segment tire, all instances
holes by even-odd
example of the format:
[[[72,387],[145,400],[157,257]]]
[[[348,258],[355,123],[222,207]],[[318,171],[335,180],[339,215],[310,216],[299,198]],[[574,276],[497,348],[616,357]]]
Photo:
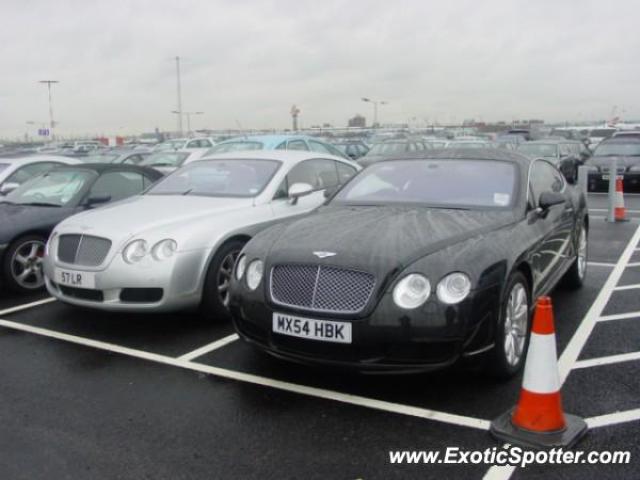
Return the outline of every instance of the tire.
[[[3,280],[3,284],[9,289],[17,293],[35,292],[44,288],[44,277],[42,269],[42,259],[44,255],[45,247],[47,239],[39,235],[26,235],[15,240],[6,251],[4,256],[2,268]]]
[[[206,276],[204,285],[200,310],[202,316],[207,319],[219,321],[229,320],[230,316],[228,308],[228,291],[229,281],[234,270],[235,262],[246,242],[242,240],[232,240],[225,243],[218,249],[210,263]],[[220,290],[224,285],[224,278],[226,278],[226,290]]]
[[[579,228],[576,243],[576,257],[573,263],[569,269],[565,274],[563,278],[563,284],[570,289],[578,289],[583,286],[587,271],[588,245],[588,231],[583,224]]]
[[[504,380],[510,379],[520,371],[524,365],[529,341],[531,324],[531,294],[527,280],[521,272],[516,271],[509,277],[500,306],[498,323],[495,330],[494,345],[491,354],[487,360],[486,369],[489,374],[497,379]],[[509,344],[514,348],[509,348]]]

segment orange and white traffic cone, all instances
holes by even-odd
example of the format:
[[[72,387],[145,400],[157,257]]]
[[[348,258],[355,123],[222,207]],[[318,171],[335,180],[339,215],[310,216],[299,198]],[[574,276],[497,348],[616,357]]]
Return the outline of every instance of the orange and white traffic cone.
[[[515,407],[502,415],[492,422],[490,431],[497,438],[507,442],[535,448],[563,447],[568,448],[574,445],[587,431],[587,426],[583,419],[563,412],[560,391],[560,384],[557,360],[553,311],[550,297],[540,297],[537,302],[526,361],[523,382],[518,403]]]
[[[623,222],[630,221],[626,217],[626,209],[624,204],[623,181],[619,176],[616,180],[616,186],[614,210],[614,218],[615,222]]]

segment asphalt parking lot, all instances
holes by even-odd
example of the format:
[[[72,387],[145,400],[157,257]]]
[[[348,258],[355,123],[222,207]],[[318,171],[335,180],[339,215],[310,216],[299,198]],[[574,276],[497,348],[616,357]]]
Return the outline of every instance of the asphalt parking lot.
[[[65,306],[42,295],[22,297],[0,295],[0,402],[0,478],[324,478],[348,479],[393,478],[638,478],[635,459],[640,453],[640,382],[640,195],[625,196],[630,223],[606,224],[606,195],[590,194],[590,267],[585,287],[577,293],[560,288],[553,294],[564,410],[585,417],[592,430],[577,448],[581,450],[631,450],[631,465],[541,467],[490,469],[484,465],[390,465],[389,450],[436,450],[448,446],[479,450],[501,445],[488,435],[489,421],[511,407],[517,399],[521,378],[499,384],[466,367],[434,374],[405,376],[347,375],[296,366],[266,357],[238,341],[230,324],[210,324],[193,315],[138,315],[102,313]]]

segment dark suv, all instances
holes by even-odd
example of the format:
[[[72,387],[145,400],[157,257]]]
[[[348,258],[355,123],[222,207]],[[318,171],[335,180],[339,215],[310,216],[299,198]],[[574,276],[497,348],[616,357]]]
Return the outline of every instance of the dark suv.
[[[630,189],[637,189],[640,184],[640,139],[620,137],[614,137],[601,142],[595,149],[592,157],[587,163],[591,168],[589,175],[589,185],[590,189],[606,189],[608,185],[610,176],[610,167],[613,159],[617,159],[617,174],[623,177],[624,187]]]

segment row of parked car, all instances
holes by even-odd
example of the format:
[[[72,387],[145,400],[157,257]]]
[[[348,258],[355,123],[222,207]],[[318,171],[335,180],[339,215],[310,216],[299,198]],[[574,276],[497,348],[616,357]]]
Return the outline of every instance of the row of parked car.
[[[170,165],[146,163],[155,155],[175,154],[185,148],[155,150],[136,163],[120,157],[93,162],[73,157],[21,181],[12,181],[0,200],[0,256],[3,288],[29,292],[45,287],[51,295],[68,304],[117,312],[165,312],[197,309],[216,322],[231,319],[241,337],[262,350],[293,361],[380,370],[408,371],[442,368],[462,359],[481,362],[497,376],[511,376],[521,368],[526,348],[533,299],[553,288],[562,279],[573,287],[580,286],[586,273],[588,218],[584,194],[571,185],[571,177],[551,156],[530,158],[505,148],[433,148],[423,139],[421,149],[397,151],[364,167],[334,146],[309,137],[242,137],[215,145],[197,158]],[[0,159],[6,170],[26,160]]]
[[[494,373],[506,377],[518,371],[527,345],[531,299],[552,289],[562,278],[571,286],[580,286],[586,273],[588,218],[583,194],[573,187],[576,165],[588,163],[596,180],[606,180],[608,158],[617,157],[626,181],[637,181],[640,140],[628,136],[604,140],[591,155],[582,143],[559,138],[519,143],[515,150],[480,147],[437,149],[427,147],[395,151],[372,162],[365,169],[341,155],[311,150],[310,142],[303,149],[294,137],[259,147],[254,137],[219,143],[226,151],[175,165],[176,170],[164,177],[158,168],[115,161],[85,164],[73,158],[12,188],[3,199],[0,243],[5,287],[30,291],[45,286],[52,295],[69,304],[115,311],[168,311],[199,308],[206,316],[220,320],[231,316],[240,335],[258,348],[294,361],[379,369],[407,370],[439,368],[462,359],[482,358]],[[380,145],[417,145],[416,139],[390,139]]]

